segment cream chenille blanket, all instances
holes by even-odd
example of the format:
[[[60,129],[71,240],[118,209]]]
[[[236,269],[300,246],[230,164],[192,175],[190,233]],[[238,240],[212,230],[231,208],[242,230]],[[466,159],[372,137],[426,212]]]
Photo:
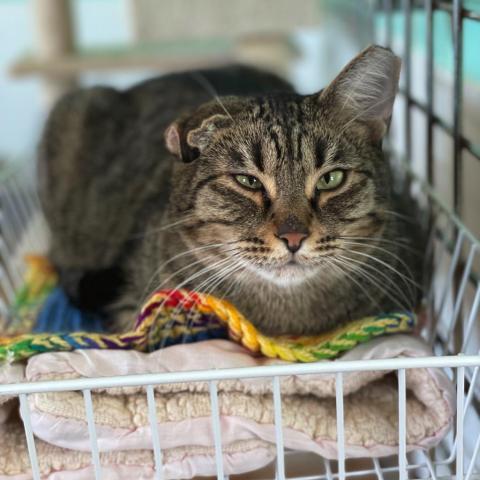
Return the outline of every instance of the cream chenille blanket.
[[[145,373],[240,367],[284,363],[278,360],[252,357],[242,346],[226,340],[210,340],[194,344],[173,346],[147,354],[131,351],[86,350],[60,353],[47,353],[32,357],[25,366],[17,364],[0,366],[0,383]],[[156,406],[164,465],[164,479],[177,479],[216,474],[208,384],[163,384],[156,387]],[[154,463],[145,391],[141,388],[119,388],[92,392],[98,442],[104,479],[154,479]],[[275,455],[275,433],[271,378],[218,382],[225,474],[253,471],[271,462]],[[50,480],[93,479],[93,471],[83,397],[79,391],[30,395],[31,418],[42,477]],[[357,372],[344,375],[345,442],[347,457],[387,456],[396,453],[398,442],[397,384],[395,372]],[[336,430],[335,375],[286,376],[281,382],[283,423],[285,448],[313,452],[331,459],[336,458]],[[454,389],[444,372],[436,369],[407,369],[407,449],[429,448],[438,443],[450,427],[454,413]],[[0,397],[0,479],[31,479],[27,450],[16,399]],[[373,340],[346,353],[341,360],[422,356],[432,354],[422,341],[410,335],[394,335]]]

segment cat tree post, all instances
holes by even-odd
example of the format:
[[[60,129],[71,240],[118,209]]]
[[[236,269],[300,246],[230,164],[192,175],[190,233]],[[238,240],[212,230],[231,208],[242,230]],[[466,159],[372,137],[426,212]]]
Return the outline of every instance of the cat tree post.
[[[32,3],[34,28],[36,43],[36,53],[39,59],[47,63],[53,64],[57,61],[61,60],[66,56],[74,52],[75,46],[73,22],[71,8],[71,4],[69,0],[33,0]],[[44,99],[48,107],[57,99],[67,91],[75,87],[77,83],[77,76],[71,73],[54,73],[52,72],[43,74]]]

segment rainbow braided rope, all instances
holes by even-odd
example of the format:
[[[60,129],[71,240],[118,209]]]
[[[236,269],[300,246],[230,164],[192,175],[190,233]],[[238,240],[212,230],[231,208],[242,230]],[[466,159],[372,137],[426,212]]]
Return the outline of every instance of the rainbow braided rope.
[[[400,312],[367,317],[350,323],[342,327],[318,336],[288,336],[270,337],[262,334],[229,302],[206,294],[184,290],[161,290],[154,293],[143,307],[132,331],[118,334],[91,332],[33,333],[4,337],[0,337],[0,361],[18,361],[40,353],[56,351],[69,351],[77,349],[132,349],[140,351],[150,351],[180,343],[187,343],[216,338],[228,338],[241,344],[251,352],[292,362],[309,362],[335,358],[359,344],[381,335],[412,332],[416,323],[416,316],[411,313]],[[54,285],[53,271],[43,268],[43,276],[39,273],[38,262],[29,266],[37,270],[37,274],[29,277],[45,285]],[[34,285],[27,285],[27,289],[30,294]],[[49,276],[51,282],[47,282],[45,276]],[[30,304],[37,306],[37,301]]]
[[[165,308],[173,309],[183,305],[183,309],[193,309],[206,316],[212,316],[228,327],[229,338],[241,344],[252,352],[259,353],[271,358],[278,358],[286,361],[297,362],[312,362],[320,360],[337,358],[341,353],[350,350],[358,344],[366,342],[375,337],[388,334],[413,332],[416,324],[416,316],[411,313],[399,312],[366,317],[352,322],[340,328],[315,336],[284,336],[270,337],[262,334],[230,303],[207,294],[182,290],[172,291],[162,290],[155,293],[144,307],[139,319],[140,323],[145,321],[154,326],[158,315],[162,316],[161,310]]]

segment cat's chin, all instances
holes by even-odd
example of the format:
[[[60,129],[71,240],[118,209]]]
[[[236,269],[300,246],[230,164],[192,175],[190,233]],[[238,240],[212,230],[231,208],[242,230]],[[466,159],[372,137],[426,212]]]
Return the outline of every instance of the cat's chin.
[[[255,268],[255,273],[261,278],[281,287],[288,287],[302,284],[304,282],[318,273],[318,267],[310,267],[298,264],[299,263],[288,263],[284,265],[268,268]]]

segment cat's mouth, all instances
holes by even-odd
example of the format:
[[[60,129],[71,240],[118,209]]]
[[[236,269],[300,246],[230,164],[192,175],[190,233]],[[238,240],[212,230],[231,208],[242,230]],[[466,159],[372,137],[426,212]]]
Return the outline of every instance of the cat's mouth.
[[[293,257],[286,262],[287,263],[280,264],[256,266],[252,268],[258,276],[280,286],[288,286],[297,285],[305,281],[316,274],[318,271],[318,265],[309,265],[303,264]]]

